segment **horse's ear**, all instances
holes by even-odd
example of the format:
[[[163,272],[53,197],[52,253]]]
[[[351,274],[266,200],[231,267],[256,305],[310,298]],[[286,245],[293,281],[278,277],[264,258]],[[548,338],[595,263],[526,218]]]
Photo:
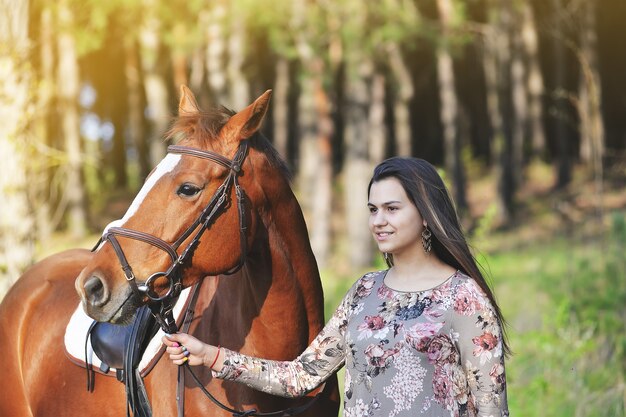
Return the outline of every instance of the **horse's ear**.
[[[246,139],[250,137],[259,130],[265,118],[269,105],[272,90],[267,90],[249,106],[232,116],[222,130],[223,134],[229,139],[240,140]]]
[[[194,95],[192,91],[187,87],[185,85],[181,85],[180,90],[179,115],[189,115],[196,114],[200,112],[200,110]]]

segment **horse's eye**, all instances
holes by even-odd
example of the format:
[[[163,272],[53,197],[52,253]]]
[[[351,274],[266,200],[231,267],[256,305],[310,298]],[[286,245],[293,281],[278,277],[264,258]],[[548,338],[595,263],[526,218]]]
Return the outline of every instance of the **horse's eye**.
[[[186,183],[181,185],[177,191],[177,195],[184,197],[190,197],[194,196],[200,192],[201,188],[191,184]]]

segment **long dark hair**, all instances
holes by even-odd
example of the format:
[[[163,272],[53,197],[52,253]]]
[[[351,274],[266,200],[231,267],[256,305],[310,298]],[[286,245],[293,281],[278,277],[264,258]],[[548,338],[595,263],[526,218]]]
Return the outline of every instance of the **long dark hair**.
[[[510,351],[507,341],[505,325],[505,321],[493,294],[468,246],[455,209],[446,186],[434,166],[422,159],[414,158],[393,157],[382,162],[375,169],[368,187],[368,196],[373,183],[391,177],[396,178],[401,184],[410,200],[414,204],[432,232],[432,249],[439,259],[474,279],[489,299],[494,309],[503,334],[503,348],[505,355],[509,355]],[[388,266],[393,266],[393,257],[389,255],[386,259]]]

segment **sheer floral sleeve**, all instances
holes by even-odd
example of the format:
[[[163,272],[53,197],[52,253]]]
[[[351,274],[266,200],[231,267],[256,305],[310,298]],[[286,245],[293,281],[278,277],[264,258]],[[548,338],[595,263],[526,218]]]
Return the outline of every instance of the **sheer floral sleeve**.
[[[454,318],[452,322],[452,329],[459,351],[462,365],[464,369],[470,389],[471,403],[476,406],[476,416],[509,416],[508,412],[502,336],[502,331],[491,303],[473,280],[468,280],[458,286],[454,299]]]
[[[347,315],[352,296],[352,289],[345,297],[327,324],[302,354],[292,361],[275,361],[252,357],[224,349],[225,356],[224,367],[219,373],[213,372],[214,377],[241,382],[253,388],[272,394],[287,397],[297,397],[302,396],[314,389],[327,379],[342,366],[345,360],[345,344],[343,335],[347,321]]]

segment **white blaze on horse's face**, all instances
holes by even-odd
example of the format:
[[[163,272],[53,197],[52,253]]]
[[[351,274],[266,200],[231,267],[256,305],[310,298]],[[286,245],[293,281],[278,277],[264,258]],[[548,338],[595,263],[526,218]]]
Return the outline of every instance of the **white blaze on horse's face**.
[[[182,155],[178,154],[168,154],[157,166],[146,180],[143,186],[131,204],[127,211],[121,219],[115,220],[106,226],[102,235],[106,234],[110,227],[122,227],[137,211],[145,198],[159,180],[161,178],[166,174],[172,171],[177,166],[181,159]]]
[[[177,166],[180,161],[182,156],[178,154],[168,154],[157,166],[151,175],[147,179],[143,186],[133,201],[131,205],[121,220],[120,226],[123,226],[137,211],[143,201],[148,194],[161,177],[170,172]]]

